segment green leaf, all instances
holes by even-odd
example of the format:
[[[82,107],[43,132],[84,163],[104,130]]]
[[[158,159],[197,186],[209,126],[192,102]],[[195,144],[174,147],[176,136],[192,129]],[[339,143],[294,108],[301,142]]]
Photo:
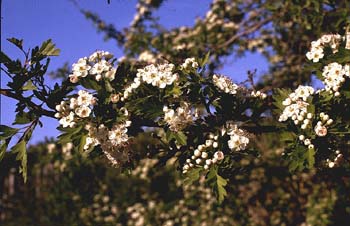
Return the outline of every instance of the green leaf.
[[[217,196],[218,203],[221,204],[226,196],[227,196],[227,192],[225,188],[225,187],[227,184],[227,180],[220,176],[217,172],[217,167],[212,167],[209,172],[207,176],[207,179],[209,183],[213,189]]]
[[[310,169],[314,167],[315,161],[315,151],[312,147],[312,149],[308,149],[307,151],[307,155],[308,167]]]
[[[5,53],[1,51],[0,56],[0,63],[4,63],[4,64],[12,62],[11,61],[11,60]]]
[[[26,91],[29,90],[37,90],[37,87],[33,85],[32,81],[30,79],[23,87],[22,89]]]
[[[201,168],[195,168],[193,169],[192,169],[188,172],[186,174],[186,178],[184,180],[183,184],[186,185],[190,185],[194,183],[194,182],[199,180],[201,170],[203,169]]]
[[[184,133],[180,131],[181,132],[174,133],[174,137],[179,145],[186,145],[187,143],[187,137]]]
[[[22,175],[25,183],[27,180],[27,157],[26,144],[25,140],[22,140],[16,144],[12,149],[13,152],[16,153],[17,153],[16,160],[22,161],[21,162],[20,172],[22,173]]]
[[[9,143],[11,139],[12,138],[9,138],[5,140],[0,141],[2,142],[0,146],[0,162],[1,162],[5,154]]]
[[[101,89],[101,87],[96,80],[90,79],[83,79],[81,80],[80,81],[81,85],[85,88],[90,89],[97,90],[97,91]]]
[[[274,106],[278,109],[276,113],[278,113],[284,109],[285,107],[282,103],[289,95],[291,92],[291,90],[289,89],[281,89],[277,88],[279,89],[274,89],[274,96],[273,94],[274,103],[273,101]]]
[[[16,46],[21,49],[23,49],[23,39],[20,40],[15,38],[8,38],[7,40],[12,43]]]
[[[18,132],[19,129],[9,127],[4,125],[0,125],[0,140],[4,140],[11,137]]]
[[[110,93],[114,91],[114,90],[109,81],[105,80],[105,87],[108,93],[109,92]]]
[[[209,52],[205,55],[204,59],[200,62],[200,67],[202,67],[207,63],[208,63],[210,56],[210,52]]]
[[[72,139],[71,138],[73,134],[71,133],[62,133],[62,134],[58,136],[58,143],[61,144],[65,144],[71,142]]]
[[[55,49],[55,44],[53,43],[51,39],[46,40],[48,41],[43,42],[39,50],[39,52],[41,55],[48,56],[58,56],[60,54],[60,50],[56,48]]]
[[[217,174],[217,186],[218,200],[219,204],[221,204],[226,196],[227,196],[227,191],[226,193],[225,187],[227,184],[227,180],[224,179],[224,178]]]
[[[289,164],[288,168],[290,172],[294,172],[299,166],[299,163],[296,161],[291,161]]]
[[[13,124],[25,124],[29,123],[33,121],[33,118],[31,114],[27,112],[20,112],[16,114],[16,116],[15,120]]]
[[[79,153],[83,153],[84,151],[84,147],[86,143],[86,138],[88,137],[86,134],[81,136],[78,149],[79,149]]]

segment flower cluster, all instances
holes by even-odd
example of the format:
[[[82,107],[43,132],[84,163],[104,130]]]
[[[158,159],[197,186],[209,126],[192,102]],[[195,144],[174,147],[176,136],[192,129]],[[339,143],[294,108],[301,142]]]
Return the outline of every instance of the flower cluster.
[[[142,226],[145,225],[146,217],[145,218],[146,212],[146,208],[140,203],[136,203],[132,206],[130,206],[128,207],[126,212],[128,213],[129,217],[128,225],[138,226]]]
[[[118,220],[120,213],[120,211],[116,205],[114,204],[109,195],[105,195],[97,194],[93,196],[93,202],[91,206],[87,207],[83,207],[80,211],[79,216],[83,221],[88,221],[83,223],[87,223],[92,221],[99,225],[111,225],[109,224],[118,225],[120,224],[114,224]],[[105,190],[105,185],[103,185],[103,190]]]
[[[218,135],[210,134],[208,139],[205,142],[205,144],[198,145],[198,147],[194,150],[193,154],[190,158],[186,159],[186,163],[183,167],[183,174],[187,173],[190,169],[196,166],[198,167],[202,167],[206,170],[207,170],[211,167],[210,166],[219,162],[224,159],[224,153],[221,151],[216,151],[213,156],[212,158],[207,158],[209,157],[208,152],[209,149],[217,149],[219,145],[218,144]]]
[[[196,184],[186,185],[182,185],[181,181],[176,181],[177,188],[183,190],[183,197],[173,202],[173,205],[169,205],[169,203],[162,200],[155,200],[153,196],[144,201],[135,203],[132,205],[126,208],[128,215],[128,221],[126,225],[160,225],[164,226],[187,225],[200,225],[204,226],[211,225],[234,225],[235,221],[230,217],[232,213],[228,208],[223,208],[217,209],[217,204],[215,196],[210,188],[206,184],[205,176],[201,176]],[[196,199],[196,202],[191,201]]]
[[[139,55],[138,60],[141,61],[154,64],[155,62],[156,64],[157,57],[158,56],[156,56],[152,53],[148,51],[145,51],[143,52]]]
[[[111,129],[108,129],[103,123],[97,127],[89,123],[85,128],[88,132],[88,136],[84,146],[84,150],[88,150],[95,146],[100,145],[103,151],[110,162],[114,165],[118,165],[119,163],[127,158],[126,154],[119,148],[123,146],[128,142],[129,138],[128,133],[127,135],[128,130],[127,128],[131,125],[131,121],[127,121],[115,124]]]
[[[314,131],[317,136],[322,137],[326,136],[328,131],[327,130],[327,126],[331,125],[333,122],[333,120],[329,118],[329,116],[323,112],[322,111],[319,115],[321,119],[322,120],[317,122],[315,128],[314,126]],[[314,145],[312,143],[311,138],[307,138],[303,135],[299,135],[299,140],[306,146],[310,149],[314,149]],[[310,114],[309,112],[308,115]],[[310,118],[312,118],[311,116]]]
[[[69,105],[67,102],[63,101],[58,105],[56,105],[56,110],[58,111],[55,115],[56,118],[60,118],[59,122],[64,128],[67,127],[71,127],[71,128],[75,126],[78,119],[76,116],[80,118],[86,118],[90,116],[91,112],[91,106],[95,105],[97,100],[96,99],[93,95],[84,90],[80,90],[78,93],[78,97],[76,98],[70,98],[69,103]]]
[[[186,159],[186,163],[182,168],[182,173],[186,173],[192,168],[196,166],[198,167],[202,167],[206,170],[207,170],[213,165],[219,162],[224,159],[224,153],[221,151],[216,151],[213,156],[212,158],[208,158],[209,156],[207,151],[206,150],[210,148],[216,146],[217,148],[218,144],[217,141],[215,141],[208,139],[210,140],[206,140],[205,144],[201,144],[195,149],[191,158]]]
[[[241,150],[245,150],[247,146],[249,143],[249,138],[247,137],[247,133],[243,130],[238,128],[238,126],[232,122],[227,122],[225,127],[222,130],[222,134],[223,136],[226,132],[230,137],[230,139],[228,141],[228,145],[231,150],[239,151]]]
[[[280,115],[279,120],[281,122],[286,121],[290,118],[293,120],[295,125],[301,124],[301,129],[305,129],[309,126],[311,121],[310,120],[313,116],[312,114],[307,112],[307,108],[309,104],[306,102],[309,97],[314,94],[314,90],[312,87],[308,86],[299,86],[296,90],[287,97],[282,103],[285,107],[282,114]]]
[[[183,173],[187,173],[187,171],[196,166],[198,167],[202,167],[206,170],[208,170],[212,164],[215,164],[219,162],[224,159],[224,153],[219,150],[219,136],[212,133],[210,133],[208,138],[204,144],[198,145],[196,149],[193,151],[193,155],[190,158],[186,159],[186,163],[183,167]],[[243,130],[238,128],[236,124],[229,120],[221,129],[221,137],[227,134],[230,138],[227,143],[230,150],[238,151],[245,150],[249,143],[249,139],[247,133]],[[212,158],[208,158],[208,152],[214,150],[215,152]]]
[[[267,97],[267,94],[260,91],[252,91],[251,94],[252,98],[253,97],[264,99]]]
[[[132,175],[136,176],[141,179],[145,180],[149,179],[149,175],[148,175],[151,170],[155,165],[158,161],[157,159],[150,159],[146,158],[146,159],[141,160],[137,167],[132,171]]]
[[[192,124],[195,119],[197,115],[196,110],[193,111],[193,110],[189,104],[185,102],[182,102],[179,107],[174,110],[175,109],[171,109],[167,106],[163,107],[164,116],[164,120],[169,126],[170,130],[177,132],[185,128],[187,125]]]
[[[59,153],[62,158],[56,159],[53,164],[54,168],[58,169],[61,173],[62,172],[66,169],[67,166],[66,161],[67,161],[73,158],[73,153],[72,151],[73,147],[73,143],[69,142],[65,144],[61,146],[61,147],[59,150],[55,143],[51,143],[47,144],[46,148],[48,152],[49,155],[52,155],[55,151],[55,154]]]
[[[194,59],[196,58],[189,58],[185,59],[185,62],[181,65],[181,69],[189,70],[192,69],[197,69],[199,66],[198,62]]]
[[[324,57],[324,49],[327,45],[328,46],[332,49],[333,53],[337,52],[338,47],[342,38],[339,34],[326,34],[328,35],[324,35],[319,39],[315,41],[311,42],[311,48],[309,52],[307,52],[306,57],[314,62],[317,62]]]
[[[140,86],[142,82],[144,82],[153,86],[163,89],[168,85],[172,84],[178,79],[178,75],[175,73],[173,73],[175,66],[174,64],[170,64],[166,63],[155,66],[157,65],[151,64],[142,69],[138,69],[137,77],[134,80],[125,90],[121,99],[123,102],[132,92],[132,91]]]
[[[327,126],[331,125],[333,122],[333,120],[329,118],[329,115],[328,115],[323,112],[321,112],[319,116],[320,116],[321,120],[322,121],[318,121],[314,129],[316,135],[322,137],[327,135]]]
[[[345,65],[344,67],[340,64],[336,62],[334,62],[327,65],[323,68],[323,72],[322,75],[324,78],[323,82],[325,85],[325,90],[331,93],[335,92],[334,93],[334,96],[338,96],[340,95],[339,91],[338,91],[345,80],[345,76],[350,77],[350,64]]]
[[[72,66],[72,74],[69,75],[70,80],[72,83],[76,83],[82,78],[86,77],[90,75],[94,76],[97,81],[99,81],[103,78],[105,78],[109,80],[110,81],[114,80],[115,76],[116,70],[110,61],[113,57],[113,55],[108,52],[102,51],[97,51],[88,57],[80,58],[76,64],[75,62]]]
[[[224,92],[230,94],[236,94],[238,89],[239,89],[239,86],[231,81],[228,77],[221,75],[213,75],[213,81],[214,85]]]

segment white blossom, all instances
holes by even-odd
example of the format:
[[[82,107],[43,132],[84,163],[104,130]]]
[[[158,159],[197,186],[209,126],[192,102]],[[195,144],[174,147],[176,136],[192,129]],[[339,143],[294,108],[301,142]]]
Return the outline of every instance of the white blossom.
[[[213,81],[214,85],[224,92],[226,93],[233,94],[233,95],[236,94],[239,87],[239,86],[231,81],[228,77],[221,75],[213,75]]]
[[[170,130],[177,132],[185,128],[187,125],[192,124],[195,119],[194,112],[194,111],[188,103],[184,102],[182,102],[179,107],[174,110],[166,106],[163,107],[164,116],[164,120],[169,126]]]
[[[82,105],[84,106],[81,106],[75,109],[75,115],[76,113],[79,117],[84,118],[89,117],[90,113],[91,113],[91,109],[89,107]]]
[[[323,72],[322,75],[324,79],[323,82],[325,85],[325,90],[331,93],[336,92],[337,92],[345,81],[345,76],[349,76],[349,65],[345,65],[344,67],[340,64],[336,62],[334,62],[327,65],[323,68]]]
[[[197,69],[199,66],[198,62],[194,59],[196,58],[189,58],[185,59],[185,61],[181,66],[182,69],[188,70],[193,69]]]

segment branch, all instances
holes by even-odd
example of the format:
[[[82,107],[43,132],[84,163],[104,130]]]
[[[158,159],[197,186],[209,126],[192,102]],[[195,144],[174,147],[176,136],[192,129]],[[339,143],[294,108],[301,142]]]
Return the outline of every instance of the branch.
[[[24,103],[28,106],[32,108],[35,112],[39,114],[39,117],[43,115],[49,117],[54,118],[55,112],[44,109],[40,106],[31,101],[29,98],[26,98],[21,95],[11,92],[11,90],[7,89],[0,89],[0,94],[6,96]]]
[[[245,35],[247,35],[256,31],[266,24],[271,21],[273,17],[271,16],[267,18],[241,32],[236,34],[237,35],[232,36],[231,38],[221,45],[215,48],[224,48],[230,45],[234,42],[239,38]]]

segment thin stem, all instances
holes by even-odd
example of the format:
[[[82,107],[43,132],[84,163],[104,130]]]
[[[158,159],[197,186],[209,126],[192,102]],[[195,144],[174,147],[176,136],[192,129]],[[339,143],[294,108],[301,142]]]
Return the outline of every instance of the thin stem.
[[[38,115],[39,113],[39,117],[43,115],[49,117],[54,118],[55,112],[44,109],[40,106],[34,103],[28,98],[26,98],[21,95],[13,93],[10,89],[0,89],[0,94],[6,96],[24,103],[29,107],[33,109]]]

